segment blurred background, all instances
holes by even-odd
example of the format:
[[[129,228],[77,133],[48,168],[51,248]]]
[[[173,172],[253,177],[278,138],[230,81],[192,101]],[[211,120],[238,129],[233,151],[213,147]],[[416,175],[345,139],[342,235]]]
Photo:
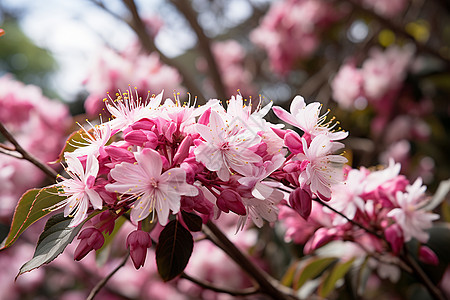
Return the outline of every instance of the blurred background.
[[[450,3],[444,0],[286,0],[275,1],[257,0],[200,0],[108,1],[92,0],[56,1],[0,0],[0,27],[6,32],[0,39],[0,121],[8,127],[27,150],[46,162],[54,161],[70,132],[77,128],[75,122],[87,119],[97,123],[100,115],[105,118],[102,99],[130,86],[137,87],[140,95],[157,94],[164,89],[166,98],[178,93],[182,99],[196,98],[201,105],[211,98],[225,100],[238,93],[253,101],[272,102],[288,109],[291,100],[297,95],[302,95],[307,103],[317,101],[323,103],[322,113],[329,109],[328,120],[340,120],[335,129],[351,132],[346,141],[346,154],[353,168],[386,165],[390,157],[402,164],[402,171],[411,181],[421,176],[431,192],[435,191],[439,183],[450,177]],[[21,277],[14,286],[11,282],[18,268],[30,257],[38,231],[23,239],[20,247],[7,250],[9,254],[0,256],[0,299],[83,299],[94,283],[112,268],[108,263],[99,271],[90,265],[95,257],[82,264],[70,264],[70,255],[60,258],[48,268],[34,271]],[[45,184],[44,174],[27,163],[0,153],[0,216],[2,236],[6,234],[15,204],[25,190]],[[129,266],[119,278],[131,274],[114,288],[107,288],[103,296],[108,299],[165,299],[169,292],[174,297],[190,289],[182,284],[167,286],[155,279],[154,268],[136,272]],[[440,211],[444,220],[450,221],[450,209],[445,201]],[[243,247],[251,248],[253,236],[243,241]],[[225,270],[223,276],[232,278],[233,270]],[[223,299],[215,295],[201,294],[206,298]],[[60,276],[67,267],[71,276]],[[270,115],[271,121],[277,123],[275,116]],[[146,286],[153,279],[154,287]]]

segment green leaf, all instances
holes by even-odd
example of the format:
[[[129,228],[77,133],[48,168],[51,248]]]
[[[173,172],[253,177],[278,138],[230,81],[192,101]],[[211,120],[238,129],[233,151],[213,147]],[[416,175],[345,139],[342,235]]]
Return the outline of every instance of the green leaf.
[[[324,258],[313,258],[306,262],[306,266],[301,269],[296,275],[294,279],[294,283],[293,287],[296,291],[301,288],[305,282],[316,277],[321,273],[328,267],[333,263],[337,261],[337,259],[333,257],[326,257]]]
[[[46,188],[28,190],[21,198],[18,203],[15,210],[10,230],[8,235],[0,245],[0,250],[5,249],[12,245],[27,228],[34,223],[51,212],[48,208],[49,208],[66,198],[57,195],[57,187],[44,187]]]
[[[166,282],[174,278],[183,272],[188,262],[193,250],[193,239],[191,233],[186,229],[176,220],[171,220],[162,231],[160,235],[158,244],[156,248],[156,259],[158,271],[162,279]]]
[[[65,218],[62,213],[60,213],[51,217],[47,222],[43,231],[40,236],[32,259],[24,264],[21,268],[16,278],[22,274],[28,272],[52,261],[61,253],[63,252],[67,245],[71,243],[74,237],[77,235],[84,223],[81,224],[76,227],[68,227],[72,219],[70,218]]]
[[[288,269],[283,276],[280,282],[282,285],[287,286],[289,287],[293,285],[294,275],[295,275],[300,264],[300,261],[295,261],[290,265]]]
[[[350,269],[355,259],[355,258],[352,259],[344,263],[338,263],[334,266],[332,270],[325,279],[319,287],[319,296],[326,298],[334,289],[336,284],[338,280],[344,277]]]
[[[80,130],[73,132],[66,141],[66,143],[64,147],[61,151],[59,155],[57,160],[51,163],[56,163],[61,162],[64,158],[64,153],[67,152],[72,152],[76,150],[80,144],[81,143],[85,143],[85,140],[88,136],[84,130],[85,129],[80,129]]]
[[[201,217],[193,213],[185,212],[186,211],[181,211],[182,216],[185,223],[190,231],[194,232],[201,231],[203,222]]]

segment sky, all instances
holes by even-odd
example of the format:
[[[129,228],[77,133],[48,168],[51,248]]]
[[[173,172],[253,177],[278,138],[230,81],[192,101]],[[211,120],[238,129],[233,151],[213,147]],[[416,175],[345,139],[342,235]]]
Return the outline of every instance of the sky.
[[[120,20],[96,6],[89,0],[64,1],[58,0],[35,1],[27,0],[0,0],[1,6],[21,12],[19,21],[23,30],[38,46],[50,50],[59,64],[59,69],[53,79],[53,88],[62,96],[65,101],[71,101],[83,87],[82,83],[86,76],[89,63],[93,60],[96,55],[101,55],[101,50],[106,44],[120,51],[135,40],[134,34],[130,28]],[[195,46],[196,40],[192,32],[188,30],[185,21],[170,7],[166,5],[164,0],[153,0],[151,1],[137,1],[141,16],[170,15],[170,22],[164,19],[165,25],[156,38],[155,44],[167,56],[174,57]],[[238,22],[245,20],[251,12],[246,0],[233,0],[227,13],[230,17]],[[128,12],[120,0],[105,1],[110,9],[119,15],[124,16]],[[213,32],[212,20],[210,15],[204,13],[200,21]]]

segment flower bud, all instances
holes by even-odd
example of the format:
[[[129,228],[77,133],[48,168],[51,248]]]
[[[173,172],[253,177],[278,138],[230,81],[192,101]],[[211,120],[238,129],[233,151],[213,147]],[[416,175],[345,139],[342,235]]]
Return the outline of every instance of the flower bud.
[[[136,269],[138,269],[143,266],[146,258],[147,250],[152,244],[151,238],[148,232],[140,230],[135,230],[128,235],[126,245],[130,252],[131,257],[134,265]]]
[[[306,221],[311,213],[312,205],[312,198],[310,194],[307,190],[301,188],[297,188],[290,194],[289,199],[289,203],[292,208],[296,211],[297,211]]]
[[[82,259],[92,250],[98,250],[103,246],[104,242],[104,236],[98,229],[90,227],[85,229],[78,235],[77,239],[81,240],[76,249],[74,255],[74,259],[78,261]]]
[[[177,151],[174,156],[173,163],[173,165],[176,165],[180,163],[186,158],[188,157],[189,153],[189,149],[192,143],[192,139],[190,135],[187,135],[183,140],[179,146]]]
[[[385,229],[385,235],[386,239],[389,243],[391,245],[392,249],[395,254],[398,254],[402,247],[404,243],[403,233],[399,225],[398,224],[394,224]]]
[[[433,250],[432,251],[429,247],[421,245],[419,249],[419,260],[427,264],[433,265],[435,266],[439,264],[439,259]]]
[[[232,211],[240,215],[246,215],[247,213],[246,209],[242,202],[241,196],[236,192],[232,190],[223,190],[217,199],[216,203],[220,210],[221,210],[227,213],[231,210]]]
[[[295,132],[291,130],[288,130],[284,137],[284,142],[285,144],[292,153],[295,154],[303,153],[303,144],[301,139],[299,135]]]

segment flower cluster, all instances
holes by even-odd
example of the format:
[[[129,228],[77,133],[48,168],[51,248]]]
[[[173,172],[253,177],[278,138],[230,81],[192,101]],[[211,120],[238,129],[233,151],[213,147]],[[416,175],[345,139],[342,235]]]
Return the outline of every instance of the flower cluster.
[[[173,214],[182,219],[182,211],[199,213],[205,221],[231,211],[239,215],[238,229],[242,229],[250,218],[259,228],[263,225],[263,220],[273,222],[277,220],[278,210],[277,204],[285,198],[279,187],[295,189],[294,196],[289,199],[295,209],[304,210],[311,206],[312,198],[331,199],[331,185],[342,180],[341,169],[346,160],[343,156],[333,154],[344,145],[335,141],[347,137],[347,132],[335,132],[329,122],[325,122],[326,115],[320,115],[321,104],[317,103],[306,105],[302,97],[298,96],[293,100],[291,114],[276,106],[272,110],[283,120],[303,131],[303,136],[292,130],[283,130],[281,124],[271,124],[263,118],[270,110],[273,104],[254,107],[239,95],[231,97],[225,109],[218,100],[210,100],[203,106],[196,107],[180,102],[179,98],[163,100],[162,93],[143,99],[129,89],[115,99],[106,101],[107,108],[113,117],[110,121],[79,131],[79,141],[72,140],[71,144],[80,146],[74,150],[64,152],[65,168],[71,179],[60,177],[60,182],[56,184],[61,196],[66,198],[53,208],[64,207],[64,216],[73,216],[70,226],[75,227],[82,223],[93,210],[109,209],[89,221],[93,226],[83,230],[78,238],[82,240],[75,258],[80,259],[91,250],[101,247],[102,239],[92,238],[111,231],[117,218],[130,210],[130,220],[137,226],[137,230],[127,240],[136,268],[141,267],[145,255],[132,255],[151,246],[151,241],[140,232],[142,222],[152,222],[157,219],[160,225],[165,226]]]
[[[0,122],[5,125],[24,149],[43,161],[50,162],[55,160],[66,136],[66,131],[71,123],[68,109],[63,103],[52,101],[43,95],[39,86],[27,85],[15,80],[11,76],[7,75],[0,78]],[[2,156],[0,163],[0,218],[9,218],[14,208],[15,203],[26,190],[41,183],[45,176],[40,170],[23,160],[8,156]]]
[[[317,205],[313,206],[310,218],[306,221],[294,213],[291,208],[282,207],[279,217],[287,226],[286,239],[298,243],[305,244],[304,252],[309,253],[335,241],[344,241],[352,246],[346,248],[346,255],[371,256],[377,252],[379,261],[388,261],[399,255],[405,243],[414,238],[422,244],[419,248],[418,256],[426,263],[437,264],[437,257],[430,248],[424,245],[430,237],[426,230],[432,227],[432,222],[440,217],[430,211],[434,208],[428,205],[429,199],[425,194],[426,187],[422,185],[422,181],[419,177],[412,185],[403,175],[399,175],[400,169],[400,164],[396,164],[391,160],[389,166],[382,170],[372,171],[364,168],[358,169],[347,168],[345,181],[332,186],[333,194],[328,207]],[[400,274],[398,267],[392,274],[391,279],[396,280]]]
[[[310,56],[320,44],[319,32],[325,27],[339,19],[343,15],[326,1],[308,0],[288,0],[274,3],[267,14],[263,19],[259,27],[252,31],[250,37],[252,42],[266,50],[270,61],[271,69],[280,74],[285,75],[293,66],[297,60]]]

